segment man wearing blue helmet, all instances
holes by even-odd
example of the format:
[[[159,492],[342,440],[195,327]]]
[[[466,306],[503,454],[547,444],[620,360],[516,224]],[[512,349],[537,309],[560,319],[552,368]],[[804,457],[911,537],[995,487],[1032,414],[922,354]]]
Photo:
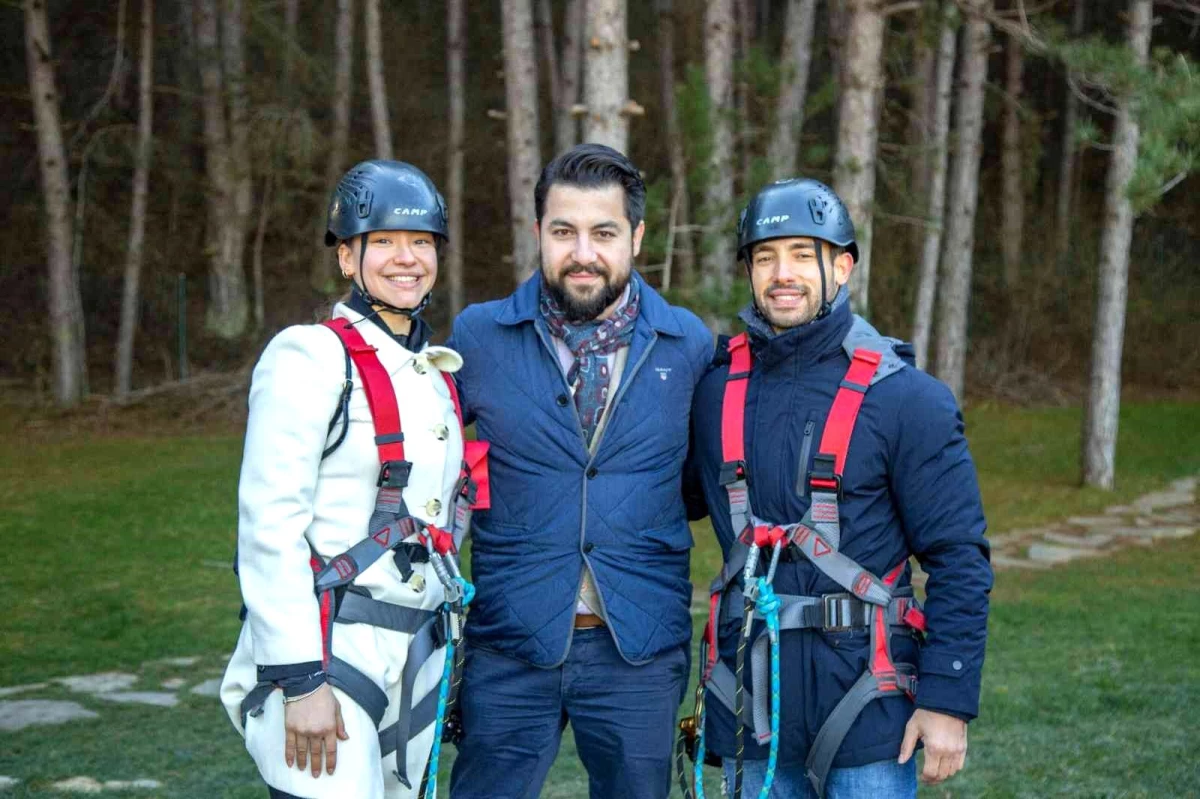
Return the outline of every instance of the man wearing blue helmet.
[[[732,795],[791,797],[916,797],[917,769],[912,754],[919,741],[925,749],[922,779],[935,784],[958,772],[965,762],[967,722],[976,717],[992,576],[979,491],[958,407],[947,386],[913,367],[911,347],[881,334],[850,311],[846,285],[858,256],[852,221],[837,194],[817,180],[797,179],[771,183],[752,199],[738,222],[738,253],[750,279],[754,301],[740,313],[747,331],[719,344],[716,365],[697,388],[693,405],[691,473],[704,496],[692,513],[710,515],[724,554],[724,567],[711,586],[710,617],[702,646],[697,714],[683,728],[700,732],[704,750],[720,759]],[[909,556],[916,556],[928,576],[926,602],[917,602],[910,581]]]
[[[430,328],[420,317],[437,277],[439,248],[449,235],[443,198],[423,171],[403,162],[375,160],[357,164],[340,179],[329,202],[326,245],[337,247],[338,266],[353,288],[324,323],[288,327],[270,342],[254,370],[239,491],[238,568],[246,620],[221,686],[221,699],[273,797],[405,799],[417,796],[434,748],[448,642],[457,643],[465,586],[451,578],[462,498],[470,481],[464,462],[478,442],[464,442],[452,377],[463,360],[447,347],[428,346]]]

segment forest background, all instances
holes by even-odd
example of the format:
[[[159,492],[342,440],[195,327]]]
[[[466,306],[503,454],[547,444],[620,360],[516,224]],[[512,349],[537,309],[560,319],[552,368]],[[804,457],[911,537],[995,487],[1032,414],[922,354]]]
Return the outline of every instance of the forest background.
[[[10,112],[0,122],[0,158],[11,188],[1,208],[0,371],[7,387],[42,406],[131,402],[208,386],[202,409],[241,413],[249,367],[274,330],[315,318],[339,292],[332,254],[318,243],[334,177],[361,159],[383,155],[407,160],[427,171],[450,201],[453,238],[428,317],[440,333],[461,304],[501,297],[535,266],[531,190],[542,163],[577,140],[602,140],[630,153],[650,184],[647,242],[638,265],[651,282],[722,329],[749,295],[731,252],[736,211],[767,180],[801,174],[831,183],[852,209],[865,255],[853,283],[855,306],[885,332],[918,341],[919,360],[963,397],[1042,405],[1090,402],[1089,424],[1104,450],[1090,481],[1109,485],[1119,390],[1194,398],[1200,383],[1200,273],[1193,264],[1200,232],[1194,160],[1200,134],[1200,6],[1187,0],[893,0],[504,0],[500,2],[249,0],[27,0],[1,8],[0,55]]]

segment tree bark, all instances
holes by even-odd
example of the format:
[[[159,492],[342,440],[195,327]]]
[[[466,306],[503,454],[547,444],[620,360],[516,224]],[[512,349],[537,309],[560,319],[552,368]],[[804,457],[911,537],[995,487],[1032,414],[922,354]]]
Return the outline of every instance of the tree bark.
[[[852,305],[857,313],[867,316],[869,308],[869,287],[875,178],[875,168],[883,77],[882,58],[885,23],[880,0],[850,0],[847,35],[844,56],[844,81],[839,99],[837,140],[838,146],[834,168],[834,190],[842,198],[854,222],[860,258],[851,274],[850,287]]]
[[[149,169],[152,155],[153,85],[153,0],[143,0],[140,33],[139,101],[136,151],[132,190],[130,225],[117,344],[115,356],[114,395],[119,399],[126,397],[131,389],[134,343],[137,326],[144,239],[146,224]]]
[[[379,0],[365,0],[364,36],[375,145],[375,157],[382,159],[390,159],[394,158],[388,107],[388,98],[384,76],[382,48],[382,37]]]
[[[703,262],[703,281],[706,289],[727,293],[732,283],[735,253],[732,246],[730,224],[734,214],[733,160],[734,140],[730,110],[733,99],[733,80],[732,69],[735,31],[732,0],[709,0],[705,8],[705,72],[710,110],[711,151],[705,197],[705,227],[706,231]]]
[[[46,214],[45,240],[46,244],[50,333],[53,344],[52,353],[53,382],[55,401],[61,407],[74,406],[82,400],[86,383],[86,352],[83,331],[83,316],[78,275],[72,267],[72,222],[70,214],[70,192],[65,151],[60,120],[45,0],[26,0],[24,7],[26,57],[38,144],[39,163]]]
[[[1076,135],[1079,105],[1070,86],[1064,86],[1063,114],[1063,128],[1061,144],[1061,159],[1056,201],[1055,255],[1059,273],[1063,273],[1063,267],[1069,248],[1071,225],[1071,202],[1074,184],[1074,170],[1077,150]],[[1084,0],[1075,0],[1070,31],[1070,39],[1075,40],[1081,37],[1084,29]]]
[[[229,112],[228,123],[230,154],[229,160],[234,202],[233,213],[227,224],[228,250],[232,259],[242,265],[249,232],[253,201],[252,168],[249,141],[249,103],[245,85],[244,26],[243,0],[224,0],[222,48],[225,84]]]
[[[450,238],[447,247],[447,261],[446,266],[450,312],[455,317],[465,306],[462,243],[466,235],[463,228],[465,103],[465,73],[466,27],[465,0],[447,0],[447,63],[449,106],[449,136],[447,189]]]
[[[938,263],[945,212],[945,189],[948,154],[947,144],[951,111],[953,71],[957,47],[957,35],[952,4],[947,4],[944,9],[936,56],[934,73],[935,85],[931,118],[932,128],[928,142],[923,142],[922,146],[928,148],[930,157],[928,177],[928,225],[925,230],[913,325],[912,339],[917,366],[922,369],[927,369],[929,344],[937,282]]]
[[[1024,220],[1024,191],[1022,169],[1020,101],[1022,92],[1023,50],[1020,40],[1010,35],[1007,40],[1005,109],[1002,136],[1002,206],[1001,245],[1004,268],[1004,284],[1007,296],[1012,298],[1019,281],[1022,256],[1022,239]],[[1010,307],[1009,319],[1010,329],[1014,321],[1014,308]]]
[[[324,190],[331,194],[336,181],[347,167],[346,160],[348,145],[350,112],[353,90],[354,17],[354,0],[336,0],[336,45],[335,86],[332,101],[334,122],[330,137],[329,155],[326,164]],[[323,243],[327,225],[326,207],[323,202],[320,207],[310,279],[310,286],[324,294],[334,294],[336,289],[334,260]]]
[[[561,78],[559,82],[560,96],[560,105],[555,114],[555,144],[556,154],[560,154],[578,143],[579,121],[573,110],[580,97],[582,58],[585,22],[584,18],[585,0],[565,0],[562,34]]]
[[[962,401],[967,340],[975,219],[978,196],[984,97],[990,36],[990,27],[984,15],[991,12],[991,0],[971,0],[966,12],[960,82],[956,104],[958,108],[955,130],[956,147],[952,161],[942,259],[944,278],[939,288],[936,375],[950,387],[957,400]]]
[[[585,53],[584,74],[585,104],[589,110],[584,120],[583,137],[585,141],[607,145],[623,153],[628,150],[629,118],[622,112],[628,100],[628,48],[626,6],[625,0],[588,0],[586,30],[587,49]]]
[[[299,48],[298,28],[299,8],[299,0],[285,0],[284,11],[284,24],[285,36],[283,72],[283,81],[285,93],[291,95],[293,88],[293,52]]]
[[[666,126],[666,136],[671,174],[671,202],[675,210],[673,247],[667,256],[671,263],[678,266],[678,284],[691,289],[695,280],[695,253],[692,233],[688,230],[690,215],[686,161],[680,132],[675,99],[675,22],[672,0],[658,0],[660,86],[662,111]]]
[[[218,33],[219,12],[216,0],[196,0],[196,39],[198,64],[201,78],[208,212],[206,231],[206,247],[210,261],[208,304],[206,308],[206,328],[216,336],[227,339],[236,338],[245,330],[248,312],[246,284],[242,250],[235,247],[238,237],[230,234],[231,229],[241,224],[235,217],[236,187],[234,177],[233,154],[226,117],[224,80],[222,74],[222,56]]]
[[[537,75],[530,0],[502,0],[502,28],[507,112],[508,184],[513,240],[514,279],[520,283],[537,268],[537,246],[534,230],[533,190],[540,170],[537,89]]]
[[[756,135],[756,130],[753,117],[750,111],[750,87],[748,69],[750,61],[750,52],[755,34],[755,10],[752,0],[734,0],[734,11],[737,28],[737,59],[740,65],[735,88],[735,99],[739,129],[737,137],[738,150],[740,155],[740,170],[742,192],[749,192],[752,181],[752,156]]]
[[[768,152],[772,180],[795,177],[811,57],[811,49],[815,16],[816,0],[789,0],[786,11],[781,59],[783,71],[776,112],[774,129]]]
[[[1116,444],[1119,417],[1123,339],[1127,301],[1129,256],[1134,218],[1133,208],[1128,196],[1128,187],[1136,166],[1140,133],[1133,106],[1133,98],[1127,94],[1118,99],[1112,156],[1106,183],[1105,216],[1100,252],[1100,264],[1096,312],[1094,324],[1090,385],[1083,429],[1083,484],[1110,490],[1114,485]],[[1151,37],[1153,9],[1151,0],[1129,0],[1128,42],[1136,63],[1143,68],[1147,63]]]
[[[557,51],[553,21],[553,15],[550,0],[536,0],[535,19],[535,27],[537,31],[537,35],[542,47],[542,58],[545,68],[552,109],[556,119],[561,110],[561,90]]]
[[[938,41],[930,39],[922,24],[916,31],[915,73],[908,133],[909,148],[912,153],[910,183],[912,194],[918,197],[926,196],[929,186],[933,156],[929,140],[934,128],[934,107],[936,100],[936,62]],[[920,18],[924,22],[924,12]]]

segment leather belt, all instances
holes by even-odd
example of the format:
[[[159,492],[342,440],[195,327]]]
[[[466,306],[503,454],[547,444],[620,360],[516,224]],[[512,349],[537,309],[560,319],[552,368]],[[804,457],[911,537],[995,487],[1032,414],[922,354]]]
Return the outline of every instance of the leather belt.
[[[605,626],[605,622],[603,618],[597,615],[588,613],[575,614],[574,629],[587,629]]]

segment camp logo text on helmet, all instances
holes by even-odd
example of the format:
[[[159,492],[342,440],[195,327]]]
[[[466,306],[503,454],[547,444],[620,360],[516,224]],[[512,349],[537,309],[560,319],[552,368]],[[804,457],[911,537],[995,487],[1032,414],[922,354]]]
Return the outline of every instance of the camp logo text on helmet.
[[[769,225],[778,224],[789,220],[791,215],[785,214],[783,215],[779,215],[761,218],[756,220],[755,224],[760,226],[763,225]]]

